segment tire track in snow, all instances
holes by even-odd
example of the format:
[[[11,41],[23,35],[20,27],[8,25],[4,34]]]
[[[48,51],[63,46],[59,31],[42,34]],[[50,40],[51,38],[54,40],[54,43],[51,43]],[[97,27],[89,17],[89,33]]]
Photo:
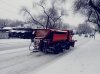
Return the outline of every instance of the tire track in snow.
[[[31,71],[35,70],[41,66],[44,66],[46,64],[52,62],[50,61],[55,61],[60,58],[64,56],[65,53],[66,55],[66,51],[64,54],[54,55],[46,55],[42,53],[39,52],[39,53],[28,54],[30,53],[26,50],[24,51],[11,52],[11,53],[6,55],[6,56],[12,54],[18,54],[13,57],[9,58],[9,57],[3,60],[3,61],[1,59],[2,62],[5,61],[7,61],[1,64],[3,64],[7,63],[9,65],[3,65],[0,70],[0,73],[3,74],[27,74]],[[81,47],[82,46],[88,42],[90,41],[88,40],[89,41],[85,40],[81,43],[77,45],[79,46],[75,47],[75,49]],[[20,52],[20,56],[19,54]],[[22,53],[24,54],[21,54]]]

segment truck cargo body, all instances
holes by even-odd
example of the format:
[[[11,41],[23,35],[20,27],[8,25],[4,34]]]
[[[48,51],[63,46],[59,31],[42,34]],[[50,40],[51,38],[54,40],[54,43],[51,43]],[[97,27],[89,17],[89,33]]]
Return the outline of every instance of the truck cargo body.
[[[74,47],[75,41],[73,40],[72,39],[71,31],[69,30],[63,31],[59,30],[45,29],[37,29],[34,34],[34,49],[36,49],[46,53],[50,52],[57,53],[62,52],[66,49],[69,49],[71,45],[72,46]]]

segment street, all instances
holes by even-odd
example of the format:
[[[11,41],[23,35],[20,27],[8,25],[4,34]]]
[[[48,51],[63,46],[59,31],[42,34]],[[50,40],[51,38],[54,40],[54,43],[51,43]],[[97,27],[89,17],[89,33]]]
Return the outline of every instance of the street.
[[[90,40],[91,42],[91,38],[87,38],[81,37],[75,36],[77,37],[73,37],[78,40],[76,43],[76,44],[74,48],[70,48],[70,50],[66,50],[65,52],[55,55],[56,54],[45,54],[41,52],[33,52],[33,53],[29,51],[29,47],[28,49],[30,42],[30,40],[18,39],[9,39],[5,40],[7,39],[2,40],[1,38],[0,45],[0,73],[3,74],[28,74],[34,71],[35,71],[43,66],[47,65],[53,62],[55,62],[60,59],[67,55],[69,55],[70,57],[71,53],[75,53],[73,52],[75,51],[79,48],[81,48],[81,47],[86,45],[86,42],[87,44]]]

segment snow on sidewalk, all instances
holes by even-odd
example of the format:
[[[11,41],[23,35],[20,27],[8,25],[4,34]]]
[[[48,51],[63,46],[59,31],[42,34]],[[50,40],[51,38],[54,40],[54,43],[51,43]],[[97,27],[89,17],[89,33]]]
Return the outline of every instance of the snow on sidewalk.
[[[100,74],[100,39],[99,39],[100,37],[95,40],[94,39],[87,43],[87,44],[76,49],[72,52],[70,53],[69,51],[69,54],[66,54],[61,58],[57,60],[52,62],[52,63],[47,64],[47,65],[36,70],[30,73],[31,74]]]

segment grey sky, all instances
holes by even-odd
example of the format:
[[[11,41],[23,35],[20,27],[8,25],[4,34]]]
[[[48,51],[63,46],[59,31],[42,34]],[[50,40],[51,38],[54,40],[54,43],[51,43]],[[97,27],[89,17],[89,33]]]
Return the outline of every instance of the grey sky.
[[[26,6],[24,7],[32,8],[32,4],[33,0],[0,0],[0,18],[7,19],[5,18],[11,19],[15,19],[24,20],[24,18],[20,13],[20,11],[21,7]],[[83,22],[85,18],[86,17],[81,16],[83,15],[78,14],[74,15],[73,13],[72,15],[72,10],[71,9],[73,0],[68,0],[68,1],[65,7],[66,7],[67,11],[69,15],[70,16],[65,16],[64,18],[64,22],[67,23],[71,24],[69,25],[74,25],[74,26],[78,25],[78,24]]]

